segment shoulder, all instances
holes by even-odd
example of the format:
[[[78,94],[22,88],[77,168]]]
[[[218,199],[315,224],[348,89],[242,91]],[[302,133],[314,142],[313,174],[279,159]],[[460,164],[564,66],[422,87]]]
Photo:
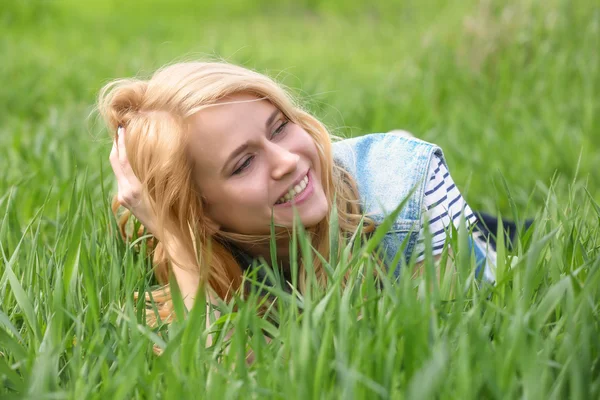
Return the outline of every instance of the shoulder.
[[[444,161],[443,151],[436,145],[416,138],[402,130],[401,133],[371,134],[342,140],[333,143],[332,148],[334,161],[358,180],[371,181],[375,175],[382,175],[383,177],[408,178],[422,179],[431,164],[431,159],[435,156]]]
[[[398,167],[402,166],[410,168],[426,161],[434,154],[443,159],[443,152],[437,145],[418,139],[404,131],[395,131],[388,133],[378,133],[340,140],[332,144],[333,156],[336,162],[350,172],[357,169],[371,168],[380,169],[391,163]]]
[[[365,211],[383,215],[387,211],[391,211],[402,201],[410,195],[410,199],[406,209],[407,219],[416,219],[420,211],[427,175],[434,156],[443,160],[443,153],[438,146],[415,138],[409,135],[400,135],[399,134],[372,134],[339,141],[333,144],[333,153],[336,164],[346,170],[356,181]]]

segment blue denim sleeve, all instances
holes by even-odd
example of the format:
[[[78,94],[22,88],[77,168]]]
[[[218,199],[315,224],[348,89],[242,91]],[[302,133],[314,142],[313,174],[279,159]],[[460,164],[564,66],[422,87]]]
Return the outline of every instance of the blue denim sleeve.
[[[474,254],[476,262],[476,277],[490,283],[495,283],[495,275],[494,273],[496,261],[496,255],[494,250],[487,243],[482,241],[478,236],[469,236],[469,248]]]

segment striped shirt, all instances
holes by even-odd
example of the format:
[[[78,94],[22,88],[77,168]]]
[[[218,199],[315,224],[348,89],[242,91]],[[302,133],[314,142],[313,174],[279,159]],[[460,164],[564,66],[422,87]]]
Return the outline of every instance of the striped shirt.
[[[423,261],[425,257],[425,236],[424,225],[425,219],[429,219],[429,229],[432,239],[432,248],[434,256],[442,253],[447,237],[452,232],[448,228],[452,225],[458,229],[463,218],[466,222],[468,230],[476,223],[477,218],[462,196],[452,179],[448,170],[440,158],[434,154],[428,173],[429,179],[426,184],[423,205],[424,209],[423,218],[423,223],[416,246],[417,262]],[[489,263],[495,264],[495,253],[476,231],[471,237],[476,251],[481,252],[487,258],[484,274],[486,280],[494,280]]]

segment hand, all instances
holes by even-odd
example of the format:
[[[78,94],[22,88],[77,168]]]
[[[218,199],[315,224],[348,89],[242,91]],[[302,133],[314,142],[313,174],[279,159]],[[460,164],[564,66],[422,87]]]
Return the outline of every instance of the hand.
[[[120,204],[128,209],[142,224],[150,233],[154,233],[154,218],[152,218],[152,214],[150,206],[144,196],[142,185],[130,166],[127,156],[124,140],[125,128],[119,127],[117,133],[117,137],[114,143],[109,157],[112,168],[117,180],[118,189],[117,200]]]

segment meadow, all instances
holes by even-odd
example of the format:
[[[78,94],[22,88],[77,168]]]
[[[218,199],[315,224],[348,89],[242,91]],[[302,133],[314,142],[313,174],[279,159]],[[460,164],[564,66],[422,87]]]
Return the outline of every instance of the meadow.
[[[590,0],[380,1],[210,1],[22,0],[0,4],[0,333],[0,398],[61,399],[299,398],[390,399],[471,398],[600,399],[600,17],[600,4]],[[422,278],[413,279],[405,272],[398,283],[384,276],[379,287],[369,277],[376,266],[361,257],[365,249],[354,249],[351,261],[327,260],[331,276],[328,285],[294,297],[283,293],[267,317],[258,316],[259,296],[220,305],[224,316],[206,328],[204,309],[198,306],[185,318],[154,328],[146,325],[142,306],[132,294],[154,286],[150,260],[118,237],[109,203],[117,188],[108,161],[111,139],[94,110],[97,93],[112,78],[147,75],[165,63],[193,59],[223,59],[269,74],[290,89],[336,135],[347,137],[402,128],[443,147],[452,175],[471,207],[518,221],[535,217],[533,228],[521,232],[513,250],[499,243],[496,285],[490,287],[474,280],[464,230],[455,233],[452,245],[459,278],[453,289],[447,275],[438,283],[429,258]],[[206,336],[216,331],[217,343],[206,349]],[[347,270],[351,279],[344,289],[339,280]],[[243,361],[250,348],[256,360],[250,365]],[[308,252],[300,231],[299,250]],[[235,328],[230,339],[221,334]],[[267,344],[263,331],[273,338]]]

